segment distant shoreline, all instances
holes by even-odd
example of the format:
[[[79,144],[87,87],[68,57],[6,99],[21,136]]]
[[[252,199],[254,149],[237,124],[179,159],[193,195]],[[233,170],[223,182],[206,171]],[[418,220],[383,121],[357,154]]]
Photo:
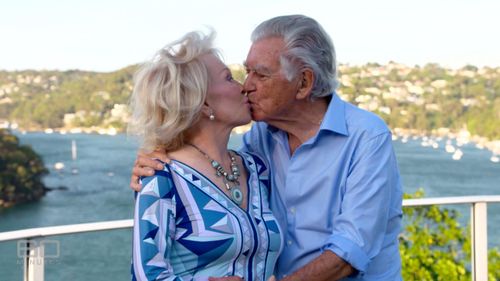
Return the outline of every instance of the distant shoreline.
[[[392,131],[394,140],[399,139],[411,138],[438,139],[445,138],[451,140],[455,140],[459,146],[469,143],[474,143],[477,148],[490,150],[493,156],[500,156],[500,140],[489,140],[488,138],[476,135],[471,135],[465,128],[457,131],[447,128],[440,128],[429,131],[415,129],[395,128]],[[112,127],[107,128],[97,127],[78,127],[74,128],[57,128],[31,129],[15,128],[14,130],[21,133],[40,133],[51,134],[56,133],[64,135],[67,134],[89,134],[108,135],[113,136],[119,134],[126,134],[126,130]],[[233,130],[233,133],[242,134],[248,131],[251,127],[252,123],[238,127]]]
[[[430,131],[432,132],[413,129],[397,128],[392,129],[393,135],[393,139],[403,138],[415,138],[415,137],[424,139],[423,140],[422,146],[426,146],[424,140],[431,146],[433,141],[445,138],[449,140],[455,140],[457,145],[460,146],[470,143],[474,143],[478,149],[487,149],[492,153],[492,157],[500,155],[500,140],[489,140],[488,138],[476,135],[471,135],[466,129],[462,129],[457,132],[447,128],[434,129]]]

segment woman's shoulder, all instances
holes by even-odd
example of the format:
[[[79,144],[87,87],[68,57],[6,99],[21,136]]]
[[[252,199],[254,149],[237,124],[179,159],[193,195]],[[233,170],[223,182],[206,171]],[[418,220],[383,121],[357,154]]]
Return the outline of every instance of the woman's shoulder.
[[[154,194],[161,197],[165,196],[174,189],[173,175],[172,171],[171,164],[166,163],[162,162],[163,166],[163,170],[155,170],[154,175],[140,178],[140,182],[143,187],[140,192],[143,195],[150,194],[150,195]]]

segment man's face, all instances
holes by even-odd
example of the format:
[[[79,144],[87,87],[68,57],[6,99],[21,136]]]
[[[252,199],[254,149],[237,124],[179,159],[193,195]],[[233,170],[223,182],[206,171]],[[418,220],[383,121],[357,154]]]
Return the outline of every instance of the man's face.
[[[283,39],[279,37],[272,37],[255,42],[251,47],[246,60],[245,65],[247,73],[247,77],[244,84],[244,89],[248,94],[252,112],[252,119],[256,121],[261,121],[270,122],[281,119],[295,99],[296,94],[299,86],[298,79],[287,80],[282,71],[280,60],[280,55],[285,49],[285,45]]]

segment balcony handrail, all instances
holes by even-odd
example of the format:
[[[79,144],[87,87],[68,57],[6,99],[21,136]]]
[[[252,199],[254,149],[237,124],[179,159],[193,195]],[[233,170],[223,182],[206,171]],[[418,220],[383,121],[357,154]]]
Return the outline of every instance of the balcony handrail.
[[[44,227],[26,229],[4,232],[0,232],[0,242],[23,239],[47,237],[51,236],[69,234],[88,232],[100,231],[117,229],[130,228],[133,226],[133,219],[126,219],[124,220],[118,220],[76,224]],[[489,203],[500,203],[500,195],[484,195],[480,196],[470,196],[446,197],[407,199],[403,200],[403,207],[411,207],[433,205],[469,204],[482,202]]]
[[[486,203],[500,203],[500,195],[482,195],[478,196],[466,196],[446,197],[424,198],[411,199],[407,199],[403,200],[403,206],[406,207],[424,206],[431,205],[442,205],[463,204]]]
[[[0,242],[13,240],[41,238],[46,237],[59,235],[80,233],[89,232],[109,230],[118,229],[129,228],[133,227],[133,219],[124,219],[126,220],[103,221],[99,222],[64,225],[34,228],[26,229],[4,232],[0,232]]]
[[[487,239],[487,203],[500,203],[500,195],[482,195],[480,196],[469,196],[449,197],[427,198],[407,199],[403,200],[403,207],[413,207],[433,205],[471,204],[471,233],[472,237],[471,241],[472,247],[471,256],[471,269],[473,281],[487,281],[488,276]],[[133,219],[126,219],[124,220],[104,221],[98,222],[33,228],[4,232],[0,232],[0,242],[27,239],[29,251],[25,257],[24,262],[24,281],[33,281],[44,280],[44,263],[36,262],[32,260],[40,257],[33,258],[32,252],[43,253],[43,243],[38,244],[33,242],[37,239],[53,236],[60,235],[129,228],[133,227]],[[34,243],[33,247],[28,243]]]

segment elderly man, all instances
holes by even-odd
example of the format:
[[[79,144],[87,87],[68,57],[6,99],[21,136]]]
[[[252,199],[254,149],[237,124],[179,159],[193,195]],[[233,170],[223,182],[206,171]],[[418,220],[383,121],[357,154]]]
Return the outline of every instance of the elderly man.
[[[396,159],[392,147],[390,130],[380,118],[341,100],[335,93],[337,72],[334,47],[328,35],[314,19],[300,15],[275,17],[262,23],[252,32],[252,45],[245,63],[247,77],[244,86],[250,100],[254,125],[244,137],[243,149],[261,154],[271,164],[272,176],[271,207],[284,233],[285,245],[278,262],[276,272],[279,280],[401,280],[401,265],[398,244],[402,213],[402,192]],[[150,162],[142,157],[134,171],[137,176],[145,173],[141,165],[151,166]],[[138,178],[133,175],[132,186]]]

